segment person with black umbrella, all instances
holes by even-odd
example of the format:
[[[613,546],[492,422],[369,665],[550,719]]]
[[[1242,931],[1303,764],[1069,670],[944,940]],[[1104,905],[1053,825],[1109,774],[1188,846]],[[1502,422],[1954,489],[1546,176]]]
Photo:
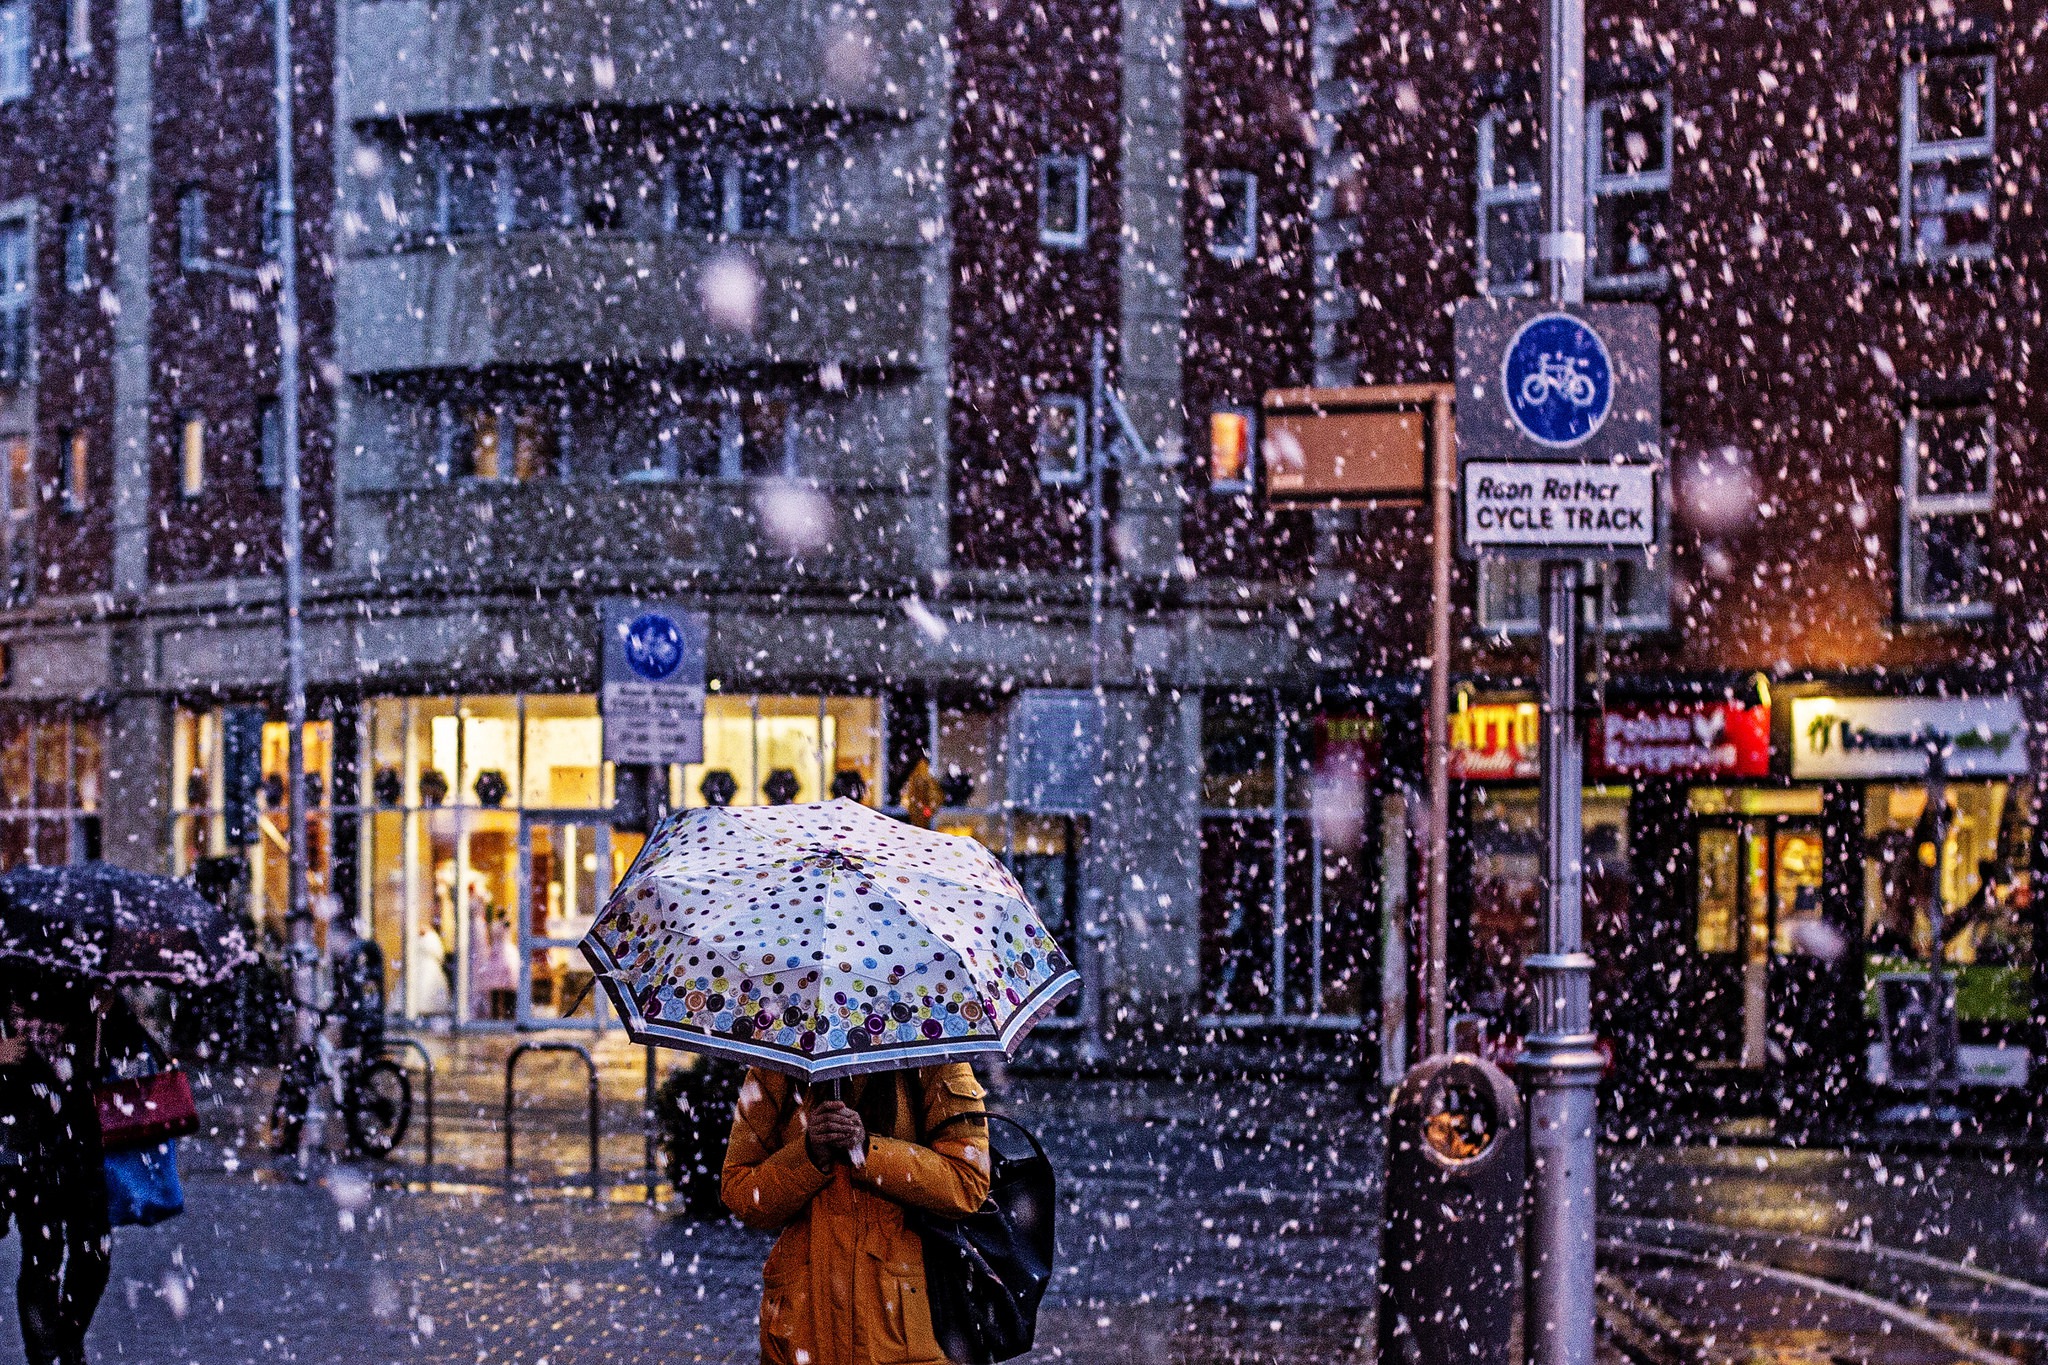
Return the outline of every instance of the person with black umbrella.
[[[15,969],[0,978],[0,1011],[5,1011],[0,1040],[0,1236],[10,1219],[22,1237],[17,1306],[26,1357],[31,1365],[83,1365],[84,1338],[108,1279],[110,1232],[102,1146],[93,1088],[98,1069],[100,1001],[84,986],[48,973]]]

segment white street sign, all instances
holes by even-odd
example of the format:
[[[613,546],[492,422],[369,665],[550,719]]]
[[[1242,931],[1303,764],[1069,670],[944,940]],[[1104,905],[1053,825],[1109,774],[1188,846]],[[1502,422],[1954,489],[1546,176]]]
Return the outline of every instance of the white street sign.
[[[1658,525],[1655,470],[1645,465],[1587,465],[1545,461],[1496,462],[1467,461],[1461,466],[1465,544],[1470,547],[1623,547],[1642,550],[1656,545]]]

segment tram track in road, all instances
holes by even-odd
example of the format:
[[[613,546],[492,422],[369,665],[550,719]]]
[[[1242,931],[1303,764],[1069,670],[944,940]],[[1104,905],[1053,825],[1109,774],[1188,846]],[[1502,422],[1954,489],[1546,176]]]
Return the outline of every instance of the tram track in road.
[[[1651,1218],[1616,1216],[1600,1220],[1602,1324],[1613,1347],[1639,1365],[1669,1365],[1678,1361],[1723,1365],[1764,1361],[1826,1365],[2031,1365],[2048,1361],[2048,1288],[1979,1266],[1879,1243]]]

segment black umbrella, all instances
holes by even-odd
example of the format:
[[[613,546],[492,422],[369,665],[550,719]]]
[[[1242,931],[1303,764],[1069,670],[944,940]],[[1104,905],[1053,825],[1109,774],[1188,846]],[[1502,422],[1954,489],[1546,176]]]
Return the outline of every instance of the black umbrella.
[[[0,958],[23,960],[112,980],[153,980],[195,985],[214,984],[253,956],[245,930],[236,917],[202,897],[190,881],[144,874],[96,862],[60,867],[22,867],[0,875]]]

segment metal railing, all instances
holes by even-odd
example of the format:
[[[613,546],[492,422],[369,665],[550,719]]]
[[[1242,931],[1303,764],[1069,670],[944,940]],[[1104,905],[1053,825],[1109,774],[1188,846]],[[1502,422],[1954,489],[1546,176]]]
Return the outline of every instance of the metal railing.
[[[383,1049],[387,1053],[397,1049],[410,1049],[419,1059],[423,1069],[423,1163],[426,1183],[431,1190],[434,1167],[435,1147],[435,1065],[431,1055],[424,1045],[413,1038],[386,1038]]]
[[[506,1179],[511,1181],[515,1165],[515,1081],[517,1066],[522,1057],[535,1052],[569,1053],[581,1057],[587,1072],[588,1096],[589,1183],[592,1199],[602,1196],[600,1165],[600,1102],[598,1069],[590,1051],[581,1044],[550,1041],[521,1042],[511,1050],[506,1059],[503,1110],[505,1152],[504,1167]]]

